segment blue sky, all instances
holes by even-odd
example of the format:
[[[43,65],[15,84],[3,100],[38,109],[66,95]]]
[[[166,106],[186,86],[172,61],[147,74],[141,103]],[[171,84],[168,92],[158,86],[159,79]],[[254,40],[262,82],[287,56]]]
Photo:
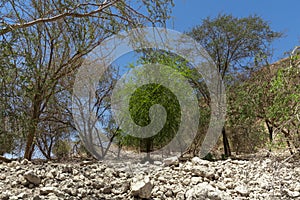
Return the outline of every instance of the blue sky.
[[[275,61],[286,56],[284,53],[292,50],[295,46],[300,45],[300,0],[174,0],[175,6],[172,14],[173,18],[168,22],[168,28],[182,32],[190,30],[193,26],[201,24],[201,20],[209,16],[214,17],[220,13],[225,14],[231,14],[237,17],[245,17],[255,13],[270,23],[272,29],[276,31],[280,31],[284,33],[284,37],[274,42],[272,46],[274,50],[274,55],[272,60]]]

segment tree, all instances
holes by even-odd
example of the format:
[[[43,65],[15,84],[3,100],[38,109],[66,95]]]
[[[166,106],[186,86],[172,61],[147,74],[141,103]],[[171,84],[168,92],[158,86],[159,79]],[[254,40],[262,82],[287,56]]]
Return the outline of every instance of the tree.
[[[242,146],[246,149],[265,146],[267,133],[269,140],[268,147],[270,151],[275,147],[286,146],[292,155],[299,149],[299,121],[297,113],[299,113],[299,68],[297,66],[299,62],[299,58],[292,56],[292,58],[285,58],[275,63],[263,67],[250,74],[250,76],[237,82],[229,87],[230,98],[228,104],[230,108],[228,116],[229,126],[234,129],[240,129],[240,137],[249,136],[239,143],[242,139],[235,136],[236,146]],[[242,135],[243,131],[248,134]],[[251,149],[252,152],[257,149]]]
[[[299,133],[300,121],[299,115],[300,107],[300,88],[299,75],[300,71],[299,66],[299,55],[292,55],[290,59],[285,59],[285,61],[277,63],[278,69],[276,73],[268,83],[269,87],[268,86],[269,91],[268,92],[270,95],[272,104],[269,104],[265,111],[265,119],[272,131],[272,134],[277,135],[279,133],[283,134],[283,135],[286,140],[287,146],[291,154],[295,153],[295,151],[299,153],[300,151],[300,131]],[[273,143],[272,139],[270,142]]]
[[[130,112],[133,119],[137,125],[142,126],[147,126],[150,122],[149,111],[151,107],[156,104],[163,106],[166,110],[167,114],[167,118],[163,128],[154,136],[146,138],[138,138],[138,142],[140,146],[141,151],[146,152],[147,154],[146,160],[150,161],[150,152],[154,150],[159,149],[169,143],[174,136],[177,132],[180,124],[180,120],[181,116],[180,107],[179,103],[175,95],[168,89],[161,85],[157,84],[149,84],[140,87],[135,91],[130,100]]]
[[[265,61],[265,59],[257,59],[260,58],[266,58],[271,55],[270,44],[274,39],[281,37],[281,33],[272,30],[267,22],[257,16],[253,16],[238,18],[231,15],[221,14],[214,18],[207,18],[203,20],[201,25],[195,27],[187,33],[201,44],[212,58],[224,82],[229,81],[229,75],[241,71],[245,70],[245,68],[250,66],[254,63],[258,64],[259,61]],[[224,125],[222,132],[224,151],[225,156],[230,156],[231,152],[225,127]]]
[[[78,1],[39,1],[30,0],[26,1],[10,0],[1,2],[0,8],[2,15],[0,27],[1,47],[4,47],[0,57],[6,64],[6,68],[1,69],[5,74],[1,79],[1,91],[4,95],[2,99],[5,103],[5,112],[18,113],[11,118],[5,117],[5,119],[16,120],[15,116],[21,116],[22,120],[17,120],[25,142],[24,158],[31,159],[36,146],[43,152],[44,156],[49,157],[49,148],[43,146],[52,145],[53,131],[67,126],[72,129],[71,115],[69,104],[74,76],[85,55],[98,45],[106,38],[119,31],[144,25],[148,23],[155,25],[163,25],[169,15],[171,0],[144,1],[133,4],[129,1],[96,1],[92,3],[82,3]],[[144,6],[148,11],[144,14],[137,9]],[[47,132],[52,134],[42,134]],[[11,90],[10,94],[6,93]]]
[[[179,105],[179,101],[186,102],[186,98],[191,100],[195,95],[195,101],[203,95],[197,90],[193,90],[199,88],[192,85],[198,82],[199,76],[190,64],[183,58],[177,55],[157,49],[146,50],[141,53],[138,63],[145,66],[141,68],[136,68],[132,65],[133,71],[129,77],[128,81],[124,81],[122,85],[126,85],[118,94],[115,99],[120,99],[117,96],[123,97],[129,94],[131,95],[129,103],[130,114],[136,125],[143,127],[153,123],[157,119],[164,121],[161,115],[157,115],[155,119],[152,119],[150,115],[152,106],[156,104],[164,107],[166,112],[166,120],[162,128],[158,130],[156,135],[144,138],[142,137],[135,137],[128,135],[129,131],[125,132],[122,139],[123,145],[136,148],[147,153],[145,160],[151,161],[150,156],[150,152],[164,148],[168,151],[178,153],[180,150],[182,154],[186,149],[186,141],[189,140],[188,145],[191,139],[189,134],[185,134],[180,141],[175,135],[180,134],[183,129],[194,133],[191,127],[185,127],[186,121],[195,121],[199,116],[182,104]],[[152,77],[153,84],[149,84],[143,85],[136,89],[135,86],[140,80],[148,77]],[[171,89],[155,82],[161,78],[155,79],[158,77],[157,70],[160,76],[164,77],[165,82]],[[199,123],[199,128],[204,129],[202,116]],[[183,80],[187,83],[191,82],[192,84],[187,86],[182,82]],[[161,69],[156,68],[157,64],[162,65]],[[172,147],[167,145],[172,141]],[[149,134],[147,131],[152,132],[148,130],[142,133]],[[186,104],[191,107],[195,104]],[[202,109],[199,113],[203,114]],[[173,85],[176,85],[175,90]],[[209,120],[209,117],[204,118]],[[130,91],[134,91],[132,94]]]

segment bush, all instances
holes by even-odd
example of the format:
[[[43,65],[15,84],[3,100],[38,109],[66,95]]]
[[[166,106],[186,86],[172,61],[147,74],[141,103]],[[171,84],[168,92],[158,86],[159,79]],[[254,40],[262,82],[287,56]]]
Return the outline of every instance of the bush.
[[[13,134],[7,133],[9,132],[1,131],[0,129],[0,155],[4,155],[6,153],[11,153],[13,151],[14,147],[14,138]]]
[[[55,158],[61,159],[69,157],[71,149],[71,147],[70,143],[66,140],[58,140],[53,147],[53,152],[52,150],[53,154],[57,157]]]

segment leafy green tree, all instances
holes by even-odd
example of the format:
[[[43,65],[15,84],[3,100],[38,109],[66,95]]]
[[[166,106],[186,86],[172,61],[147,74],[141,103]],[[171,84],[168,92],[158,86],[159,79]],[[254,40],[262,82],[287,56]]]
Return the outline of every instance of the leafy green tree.
[[[147,126],[150,122],[149,111],[151,107],[156,104],[163,106],[166,110],[167,114],[167,118],[163,128],[154,136],[147,138],[142,139],[138,138],[138,141],[140,145],[140,150],[147,153],[147,160],[150,160],[150,152],[156,149],[158,149],[167,145],[177,132],[180,124],[181,116],[180,106],[178,101],[175,95],[168,89],[161,85],[157,84],[149,84],[139,87],[134,93],[130,99],[130,113],[135,123],[140,126]]]
[[[268,23],[258,16],[253,16],[238,18],[231,15],[221,14],[214,18],[209,17],[203,20],[201,25],[196,26],[189,31],[188,34],[200,43],[212,58],[222,78],[225,82],[230,83],[230,75],[243,71],[247,67],[254,65],[254,63],[258,64],[266,58],[272,54],[269,48],[271,43],[274,39],[279,38],[282,34],[272,30]],[[224,151],[225,156],[230,156],[231,152],[225,126],[222,131]]]
[[[134,92],[130,100],[130,113],[135,123],[143,127],[150,124],[149,110],[153,105],[158,104],[166,108],[167,116],[166,122],[161,130],[154,136],[147,138],[138,138],[125,134],[126,133],[120,135],[121,142],[124,147],[132,147],[147,153],[147,157],[145,159],[151,161],[150,156],[150,152],[160,149],[168,144],[174,137],[177,132],[181,122],[182,112],[187,112],[180,107],[178,99],[183,97],[176,97],[170,89],[158,84],[148,84],[140,87]],[[200,98],[199,103],[201,114],[199,125],[199,130],[204,133],[207,128],[210,113],[208,107],[200,101],[205,101],[199,88],[203,89],[204,87],[201,77],[186,60],[177,55],[173,55],[172,53],[158,50],[149,50],[143,52],[138,63],[142,65],[153,64],[153,65],[158,64],[168,66],[159,73],[164,73],[167,77],[171,77],[173,70],[180,75],[191,84],[191,87],[195,89],[193,94]],[[186,88],[182,88],[179,80],[173,80],[174,83],[178,85],[177,90],[184,94]],[[178,143],[179,146],[173,149],[181,149],[182,153],[187,149],[183,149]],[[122,91],[126,94],[132,88],[128,85],[128,89]],[[137,71],[136,77],[143,76],[149,74],[139,74]],[[190,120],[195,120],[191,114],[189,121]],[[130,81],[125,84],[131,85]],[[207,109],[207,113],[202,110]],[[187,97],[187,93],[184,97]]]

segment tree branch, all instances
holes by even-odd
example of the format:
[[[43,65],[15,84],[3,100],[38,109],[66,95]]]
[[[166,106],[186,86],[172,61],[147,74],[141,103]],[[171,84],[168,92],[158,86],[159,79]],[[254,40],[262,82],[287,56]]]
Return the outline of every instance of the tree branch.
[[[0,31],[0,35],[3,35],[16,29],[22,28],[26,28],[40,23],[51,22],[56,21],[62,18],[71,16],[72,17],[81,18],[85,17],[92,16],[95,14],[100,12],[106,8],[107,8],[119,1],[117,0],[113,0],[115,1],[108,2],[106,1],[100,5],[99,6],[98,8],[90,12],[84,13],[68,12],[70,11],[51,17],[45,18],[41,18],[31,21],[21,24],[15,24],[11,25],[7,24],[7,27],[1,30]],[[78,7],[84,4],[79,4],[77,7]]]

